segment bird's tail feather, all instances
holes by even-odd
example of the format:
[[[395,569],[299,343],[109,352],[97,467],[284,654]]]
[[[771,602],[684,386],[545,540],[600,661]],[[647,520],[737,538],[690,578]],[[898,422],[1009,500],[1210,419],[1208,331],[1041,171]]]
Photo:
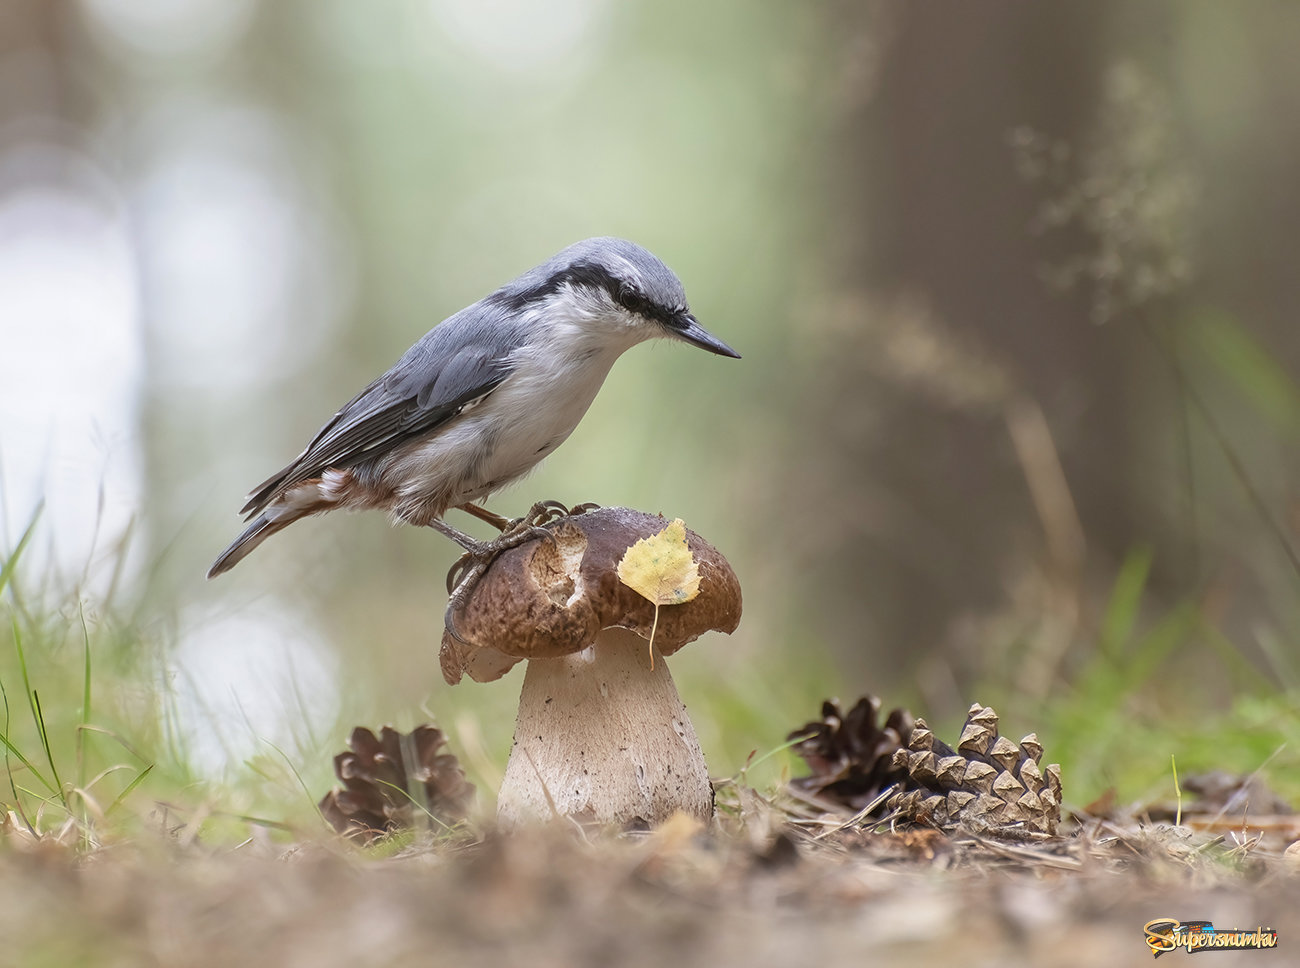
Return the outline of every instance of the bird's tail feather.
[[[229,570],[268,538],[303,516],[303,513],[290,513],[271,515],[264,513],[255,518],[233,543],[218,557],[209,570],[206,577],[211,579]]]

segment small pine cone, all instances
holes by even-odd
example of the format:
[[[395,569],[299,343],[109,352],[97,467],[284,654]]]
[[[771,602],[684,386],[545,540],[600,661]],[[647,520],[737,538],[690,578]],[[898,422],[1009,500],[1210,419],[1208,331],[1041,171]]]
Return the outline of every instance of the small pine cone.
[[[998,718],[993,709],[972,704],[955,751],[936,739],[923,720],[916,720],[907,748],[895,752],[890,762],[902,775],[903,787],[888,801],[887,808],[908,820],[924,821],[943,828],[963,825],[982,833],[1009,833],[1013,830],[1054,835],[1060,820],[1061,781],[1059,765],[1039,766],[1044,749],[1035,734],[1029,734],[1018,744],[998,735]]]
[[[835,699],[822,703],[822,720],[811,722],[789,734],[788,740],[804,737],[793,748],[811,768],[812,774],[790,781],[795,788],[856,811],[865,807],[886,787],[902,777],[904,768],[895,765],[895,753],[905,747],[912,735],[913,719],[906,710],[893,709],[881,726],[878,721],[882,702],[875,696],[862,697],[845,715]]]
[[[318,809],[337,831],[367,844],[388,832],[412,826],[416,803],[438,822],[452,824],[464,818],[474,791],[453,754],[439,751],[447,742],[442,731],[430,725],[419,725],[409,734],[403,734],[385,725],[378,738],[367,727],[354,728],[348,743],[350,749],[334,757],[334,769],[344,788],[330,791],[321,801]]]

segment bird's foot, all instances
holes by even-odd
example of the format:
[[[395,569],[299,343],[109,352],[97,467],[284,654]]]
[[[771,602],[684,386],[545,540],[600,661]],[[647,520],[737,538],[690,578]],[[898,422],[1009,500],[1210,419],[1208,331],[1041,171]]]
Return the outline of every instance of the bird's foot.
[[[517,528],[538,527],[548,525],[562,518],[597,509],[599,505],[589,502],[576,505],[570,508],[560,502],[552,500],[537,501],[524,516],[509,521],[503,536]]]
[[[523,517],[507,520],[505,528],[497,538],[484,542],[457,539],[465,551],[448,572],[446,582],[449,598],[445,616],[445,625],[450,634],[459,641],[464,641],[456,631],[453,615],[466,604],[474,588],[499,554],[534,539],[556,540],[547,526],[565,517],[586,512],[598,508],[595,503],[583,503],[570,508],[557,501],[538,501]]]
[[[535,503],[525,516],[518,518],[510,519],[497,514],[478,504],[468,503],[457,506],[461,510],[489,524],[504,533],[512,530],[525,522],[535,525],[544,525],[563,517],[574,515],[597,509],[599,505],[589,502],[577,505],[570,509],[560,502],[548,500]]]
[[[465,552],[453,565],[447,575],[446,582],[449,598],[444,617],[445,628],[457,641],[464,642],[455,625],[454,616],[467,602],[478,582],[499,554],[535,538],[555,540],[551,532],[542,526],[524,523],[512,527],[493,540],[479,543],[472,547],[467,547]]]
[[[454,564],[447,577],[449,597],[444,616],[444,628],[456,641],[468,644],[460,634],[456,626],[454,615],[464,606],[477,583],[486,572],[493,559],[475,559],[468,552]]]
[[[457,604],[463,604],[474,584],[499,554],[536,538],[554,541],[553,534],[543,526],[531,524],[525,519],[518,519],[511,527],[493,540],[464,545],[465,552],[453,565],[448,573],[446,583],[449,594],[463,593]]]

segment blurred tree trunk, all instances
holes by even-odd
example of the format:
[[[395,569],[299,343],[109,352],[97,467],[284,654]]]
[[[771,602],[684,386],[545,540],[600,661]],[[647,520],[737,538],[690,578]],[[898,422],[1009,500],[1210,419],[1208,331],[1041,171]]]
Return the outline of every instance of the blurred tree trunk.
[[[865,315],[895,312],[931,321],[941,342],[949,336],[1006,372],[1011,394],[1042,406],[1089,541],[1121,553],[1131,538],[1123,468],[1128,442],[1126,358],[1137,335],[1090,323],[1086,298],[1052,293],[1038,277],[1044,242],[1029,232],[1040,197],[1017,173],[1009,135],[1024,124],[1079,144],[1092,117],[1104,61],[1110,2],[1029,5],[1008,1],[973,4],[890,4],[885,7],[886,42],[875,95],[843,120],[833,191],[838,278],[848,293],[862,295],[863,327],[838,326],[835,340],[858,338],[855,346],[837,346],[824,362],[826,392],[808,400],[810,425],[827,427],[833,439],[819,449],[841,463],[813,472],[848,483],[833,514],[849,519],[824,574],[843,576],[825,590],[824,606],[835,609],[827,636],[833,643],[866,643],[864,654],[848,658],[849,673],[869,672],[874,685],[882,668],[909,675],[919,659],[952,639],[960,618],[1003,603],[1018,559],[1040,554],[1042,531],[1000,405],[957,403],[913,392],[903,383],[863,376],[861,360],[881,354],[881,331],[907,326],[910,320],[867,320]],[[844,4],[841,18],[865,17],[869,8]],[[903,649],[911,657],[900,671],[896,659]],[[896,657],[886,665],[871,653]]]
[[[19,119],[45,116],[78,123],[85,121],[90,107],[87,89],[80,81],[73,49],[76,45],[69,27],[72,19],[68,0],[6,0],[0,7],[0,61],[9,67],[5,84],[0,87],[0,125]]]

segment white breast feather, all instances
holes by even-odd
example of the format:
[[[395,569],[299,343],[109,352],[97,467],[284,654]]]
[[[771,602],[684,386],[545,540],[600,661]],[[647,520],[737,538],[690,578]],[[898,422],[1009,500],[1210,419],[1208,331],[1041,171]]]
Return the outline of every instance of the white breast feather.
[[[430,439],[398,449],[384,474],[404,501],[416,501],[441,491],[448,507],[476,500],[527,473],[571,434],[590,406],[618,355],[653,333],[593,298],[581,299],[562,291],[532,312],[546,314],[545,342],[534,342],[515,350],[512,373],[490,395],[490,406],[475,401]]]

